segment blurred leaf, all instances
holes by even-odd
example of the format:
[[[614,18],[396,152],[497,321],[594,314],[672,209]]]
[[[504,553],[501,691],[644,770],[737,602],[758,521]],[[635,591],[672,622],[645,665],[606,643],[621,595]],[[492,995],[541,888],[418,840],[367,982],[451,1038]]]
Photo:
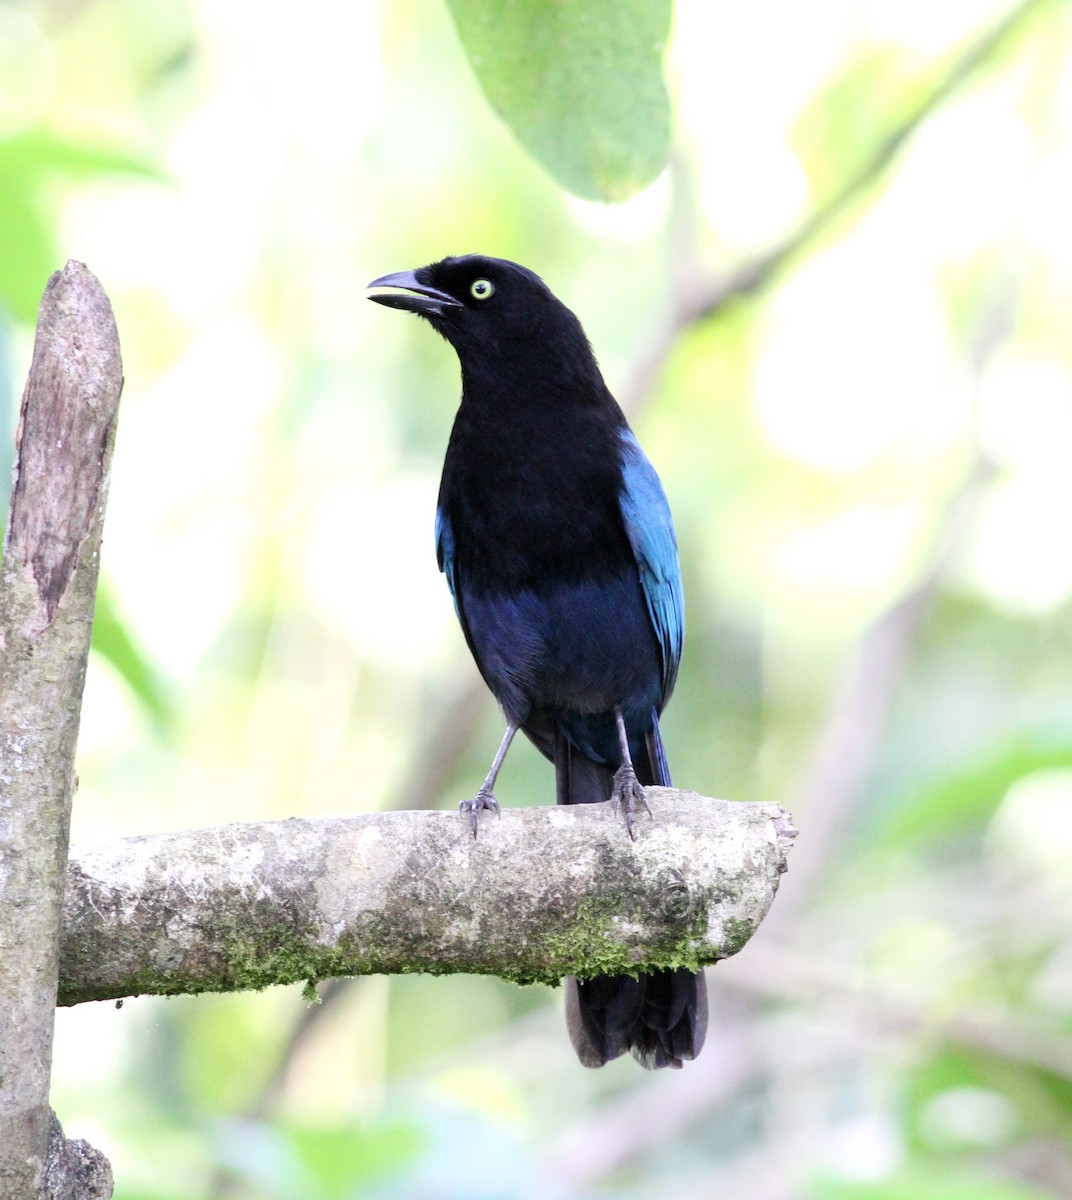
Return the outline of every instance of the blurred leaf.
[[[1032,48],[1037,54],[1053,41],[1043,3],[1026,0],[998,19],[973,31],[961,44],[950,47],[947,53],[920,71],[917,57],[907,47],[884,44],[861,49],[823,85],[798,119],[792,139],[819,196],[826,197],[876,152],[886,138],[898,143],[904,129],[923,110],[936,108],[953,90],[969,79],[978,80],[980,73],[1006,62],[1022,48],[1024,37],[1037,29],[1044,33]]]
[[[165,174],[144,158],[115,148],[68,140],[44,131],[34,130],[0,141],[0,166],[22,171],[27,174],[47,169],[62,170],[72,175],[128,174],[139,175],[149,179],[164,180]]]
[[[932,1166],[909,1165],[881,1182],[825,1180],[813,1184],[811,1195],[817,1200],[1056,1200],[1053,1194],[1018,1182],[1008,1181],[968,1171],[936,1169]]]
[[[136,174],[151,178],[162,178],[146,161],[110,148],[87,146],[35,130],[0,141],[0,226],[5,251],[0,257],[0,302],[17,321],[34,324],[40,299],[51,273],[63,265],[52,234],[54,218],[46,203],[45,188],[54,174],[79,175]]]
[[[1018,1128],[1065,1137],[1072,1126],[1072,1082],[1062,1075],[1041,1069],[1036,1065],[957,1046],[940,1045],[931,1056],[908,1073],[905,1096],[906,1130],[909,1145],[919,1151],[931,1147],[924,1112],[935,1097],[953,1090],[970,1089],[993,1093],[1007,1101],[1016,1115]]]
[[[158,1190],[147,1191],[139,1187],[128,1188],[123,1186],[121,1182],[117,1182],[111,1200],[168,1200],[168,1197]],[[176,1190],[173,1194],[177,1197],[180,1193]]]
[[[1056,727],[1023,731],[960,768],[938,778],[929,786],[913,788],[903,798],[902,802],[891,805],[882,835],[891,844],[907,843],[965,828],[980,827],[988,822],[1014,782],[1038,770],[1072,766],[1072,739],[1065,724]]]
[[[325,1194],[336,1200],[342,1200],[366,1194],[364,1186],[377,1178],[396,1172],[414,1159],[425,1141],[413,1125],[385,1123],[364,1128],[351,1126],[332,1128],[292,1128],[285,1133],[302,1163],[324,1188]]]
[[[1012,614],[987,604],[983,598],[953,590],[938,595],[916,654],[916,663],[898,701],[898,709],[877,776],[871,811],[870,834],[879,853],[927,839],[962,833],[974,838],[985,828],[1013,783],[1034,771],[1072,766],[1072,709],[1063,665],[1072,653],[1072,613],[1062,608],[1045,617]]]
[[[245,1120],[222,1121],[215,1127],[212,1147],[216,1166],[237,1182],[253,1186],[260,1200],[335,1200],[318,1186],[317,1182],[300,1162],[282,1130],[277,1125]]]
[[[330,1127],[297,1126],[278,1122],[264,1123],[244,1120],[220,1122],[216,1128],[215,1147],[217,1165],[245,1184],[255,1186],[264,1200],[350,1200],[369,1195],[370,1184],[391,1179],[410,1165],[422,1149],[426,1139],[412,1122],[391,1122]]]
[[[13,450],[13,433],[15,426],[16,394],[16,384],[11,362],[11,328],[0,314],[0,530],[6,529]],[[0,533],[0,556],[2,552],[3,533]],[[3,206],[3,196],[0,192],[0,210]],[[3,228],[3,216],[0,212],[0,228]]]
[[[539,1179],[536,1165],[516,1126],[502,1119],[501,1114],[485,1115],[494,1109],[494,1097],[486,1093],[467,1094],[467,1098],[428,1100],[412,1094],[400,1098],[403,1119],[419,1127],[422,1139],[420,1153],[376,1187],[375,1192],[349,1193],[345,1200],[363,1200],[372,1193],[379,1200],[431,1200],[459,1196],[479,1200],[546,1200],[547,1184]],[[437,1079],[434,1090],[450,1089],[449,1080]]]
[[[670,109],[661,71],[661,58],[670,25],[671,0],[580,0],[550,4],[542,0],[448,0],[448,6],[472,67],[489,102],[525,148],[563,188],[585,199],[621,202],[653,181],[665,165],[669,146]]]
[[[173,715],[167,694],[158,675],[131,635],[117,612],[113,596],[106,583],[102,582],[97,593],[92,639],[92,648],[112,665],[161,732],[169,726]]]
[[[3,232],[5,251],[0,257],[0,301],[16,320],[28,324],[35,323],[39,301],[50,275],[59,266],[50,231],[51,223],[44,215],[37,193],[37,182],[24,179],[4,161],[3,147],[0,143],[0,228]]]
[[[853,57],[821,87],[797,120],[792,139],[817,196],[826,197],[873,154],[878,140],[897,126],[923,94],[925,81],[911,75],[914,60],[906,49],[885,45],[866,49]]]

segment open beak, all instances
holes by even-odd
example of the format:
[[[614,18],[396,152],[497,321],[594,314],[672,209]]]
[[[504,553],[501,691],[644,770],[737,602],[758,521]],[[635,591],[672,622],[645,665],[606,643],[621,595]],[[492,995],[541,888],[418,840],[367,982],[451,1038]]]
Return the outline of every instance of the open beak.
[[[369,288],[391,288],[404,290],[385,292],[369,295],[369,299],[385,306],[426,315],[442,316],[450,310],[464,307],[451,295],[420,283],[414,271],[402,271],[377,278],[369,284]]]

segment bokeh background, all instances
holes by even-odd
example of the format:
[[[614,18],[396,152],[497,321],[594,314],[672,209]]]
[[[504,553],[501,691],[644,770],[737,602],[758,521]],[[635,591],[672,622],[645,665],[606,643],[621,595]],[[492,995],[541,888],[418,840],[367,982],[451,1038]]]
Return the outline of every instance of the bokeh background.
[[[748,5],[679,0],[664,63],[674,114],[671,164],[651,186],[619,206],[579,200],[558,189],[489,109],[440,0],[306,0],[298,9],[243,0],[0,0],[0,417],[13,429],[38,299],[50,271],[75,256],[99,274],[116,308],[127,375],[108,517],[102,590],[84,710],[74,842],[234,821],[457,803],[476,789],[500,735],[500,719],[467,656],[432,549],[437,474],[459,392],[455,356],[427,328],[364,302],[368,279],[454,253],[489,252],[531,265],[580,316],[671,497],[686,579],[688,634],[683,672],[663,725],[676,782],[716,796],[783,803],[802,831],[770,920],[741,955],[710,970],[711,1030],[704,1056],[681,1072],[646,1075],[629,1060],[589,1073],[574,1062],[556,992],[480,978],[371,978],[323,985],[313,1008],[294,986],[253,994],[87,1005],[58,1014],[53,1102],[70,1136],[85,1136],[112,1159],[119,1200],[304,1200],[591,1197],[770,1200],[1054,1200],[1072,1192],[1072,8],[1058,0],[760,0]],[[551,767],[519,743],[498,789],[511,806],[552,800]]]

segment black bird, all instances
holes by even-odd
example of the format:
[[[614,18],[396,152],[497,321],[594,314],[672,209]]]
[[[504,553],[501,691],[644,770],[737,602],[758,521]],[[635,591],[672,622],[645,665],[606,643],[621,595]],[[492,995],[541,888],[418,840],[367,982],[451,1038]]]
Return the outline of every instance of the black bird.
[[[506,733],[475,799],[463,803],[475,834],[481,809],[499,810],[492,789],[512,739],[519,728],[555,764],[558,804],[611,801],[623,810],[629,835],[638,803],[647,809],[642,786],[671,784],[657,719],[675,683],[682,648],[684,613],[675,534],[662,485],[607,387],[579,320],[532,271],[508,261],[472,254],[381,277],[368,286],[401,290],[373,293],[370,300],[421,315],[455,348],[461,364],[462,398],[446,453],[436,515],[437,551],[470,651],[507,718]],[[704,1040],[707,1010],[704,977],[680,968],[644,975],[565,980],[570,1037],[583,1065],[597,1067],[629,1050],[645,1068],[679,1067],[698,1053]]]

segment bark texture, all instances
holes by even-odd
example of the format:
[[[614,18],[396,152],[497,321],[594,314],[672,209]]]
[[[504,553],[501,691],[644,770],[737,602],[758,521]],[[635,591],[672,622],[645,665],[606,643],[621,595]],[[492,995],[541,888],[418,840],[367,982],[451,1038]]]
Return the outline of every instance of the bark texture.
[[[58,1195],[49,1183],[71,1151],[86,1146],[50,1138],[49,1084],[58,962],[59,927],[81,700],[90,641],[103,517],[122,374],[117,331],[108,300],[95,277],[81,264],[72,262],[51,277],[41,303],[35,346],[18,425],[12,498],[0,578],[0,1007],[0,1196],[16,1200]],[[83,1196],[109,1195],[109,1191],[82,1191]]]
[[[795,829],[776,805],[727,803],[688,792],[648,788],[655,818],[638,820],[634,843],[608,805],[516,809],[482,820],[477,839],[454,813],[406,811],[336,819],[294,819],[128,839],[99,848],[72,852],[65,905],[60,976],[60,1004],[136,995],[235,990],[343,975],[408,972],[493,974],[522,983],[675,966],[699,967],[735,953],[757,929],[773,899]]]

